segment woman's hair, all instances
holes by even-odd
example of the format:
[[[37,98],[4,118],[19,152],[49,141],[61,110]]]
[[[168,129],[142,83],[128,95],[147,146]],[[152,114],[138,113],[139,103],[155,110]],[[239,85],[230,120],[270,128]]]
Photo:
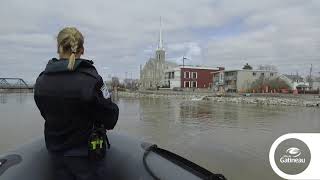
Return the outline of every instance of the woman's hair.
[[[58,53],[69,54],[70,54],[68,66],[69,71],[74,69],[75,59],[75,55],[82,49],[83,49],[84,40],[83,36],[80,31],[79,31],[74,27],[66,27],[60,31],[57,37],[58,51]]]

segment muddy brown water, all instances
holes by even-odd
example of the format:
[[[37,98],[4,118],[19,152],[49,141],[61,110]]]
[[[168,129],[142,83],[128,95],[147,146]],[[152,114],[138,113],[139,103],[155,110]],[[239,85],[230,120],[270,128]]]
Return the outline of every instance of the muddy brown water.
[[[207,101],[196,101],[172,99],[142,98],[121,98],[116,101],[120,109],[120,116],[115,131],[135,137],[141,140],[155,143],[180,155],[189,159],[213,172],[223,173],[230,180],[245,180],[258,179],[262,180],[281,179],[272,170],[269,163],[268,155],[271,144],[280,136],[287,133],[308,132],[320,132],[320,110],[316,108],[294,107],[265,106],[241,104],[224,104]],[[43,131],[43,120],[36,107],[33,98],[33,94],[0,94],[0,154],[8,150],[42,135]]]

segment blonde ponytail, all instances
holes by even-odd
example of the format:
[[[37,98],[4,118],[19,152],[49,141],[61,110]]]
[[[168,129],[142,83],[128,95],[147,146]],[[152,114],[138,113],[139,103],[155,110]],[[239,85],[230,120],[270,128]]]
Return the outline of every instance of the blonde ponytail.
[[[75,53],[72,53],[69,58],[68,68],[71,72],[72,71],[74,70],[75,60]]]
[[[69,58],[68,69],[72,71],[73,70],[74,70],[75,59],[75,55],[77,52],[78,46],[78,42],[77,42],[75,37],[72,34],[70,38],[71,54]]]
[[[72,27],[68,27],[63,29],[59,32],[57,39],[58,43],[58,52],[61,53],[66,53],[70,54],[69,59],[68,67],[67,67],[70,71],[74,70],[74,67],[76,58],[76,54],[79,53],[80,49],[83,48],[84,40],[83,36],[82,35],[76,28]]]

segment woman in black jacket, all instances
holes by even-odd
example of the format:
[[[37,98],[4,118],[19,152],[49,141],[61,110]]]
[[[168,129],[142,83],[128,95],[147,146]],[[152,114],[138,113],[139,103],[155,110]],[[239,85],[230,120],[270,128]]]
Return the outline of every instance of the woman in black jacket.
[[[94,127],[98,127],[103,130],[108,130],[113,129],[118,119],[119,110],[117,105],[112,102],[110,98],[106,94],[106,88],[101,77],[97,72],[92,61],[79,58],[84,52],[84,39],[81,33],[75,28],[68,27],[61,30],[57,37],[57,44],[59,59],[53,59],[49,61],[45,69],[39,76],[36,81],[34,98],[37,106],[41,114],[45,120],[45,127],[44,131],[46,146],[51,157],[53,163],[55,175],[55,179],[64,180],[77,180],[102,179],[104,175],[103,172],[103,157],[96,158],[93,161],[89,156],[91,152],[103,146],[98,146],[90,147],[90,142]],[[105,142],[103,142],[104,149],[105,151]]]

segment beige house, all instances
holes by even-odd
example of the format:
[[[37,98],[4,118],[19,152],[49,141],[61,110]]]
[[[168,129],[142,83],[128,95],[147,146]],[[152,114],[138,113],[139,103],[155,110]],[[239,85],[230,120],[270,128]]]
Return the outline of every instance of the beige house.
[[[259,79],[263,79],[267,80],[268,79],[272,79],[278,77],[278,72],[274,71],[262,70],[227,70],[229,71],[224,71],[223,79],[225,91],[230,92],[239,92],[244,91],[250,88],[253,82],[254,82]]]

